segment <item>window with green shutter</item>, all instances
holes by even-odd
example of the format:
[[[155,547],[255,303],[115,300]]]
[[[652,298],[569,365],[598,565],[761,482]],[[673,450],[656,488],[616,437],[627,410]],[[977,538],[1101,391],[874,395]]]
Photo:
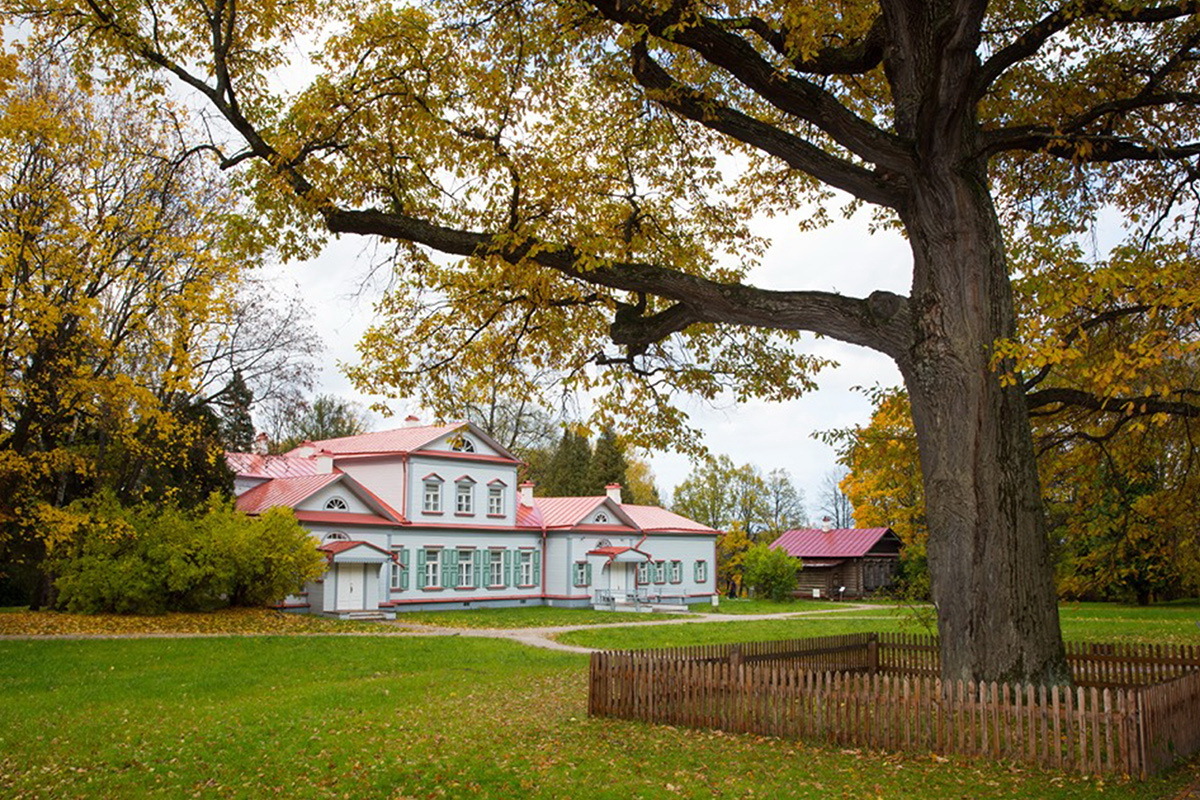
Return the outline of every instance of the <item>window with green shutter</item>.
[[[409,548],[401,548],[400,551],[400,590],[405,591],[409,589],[410,583],[409,552]]]
[[[636,581],[637,584],[649,584],[649,562],[642,562],[637,564]]]
[[[654,583],[661,584],[666,582],[666,565],[664,561],[656,561],[654,564]]]
[[[419,548],[417,551],[417,558],[416,567],[417,571],[416,582],[416,588],[421,589],[426,588],[428,579],[427,570],[427,560],[428,556],[426,548]]]
[[[540,565],[541,559],[541,553],[534,551],[532,559],[532,576],[531,585],[535,585],[540,584],[541,569]]]
[[[446,548],[441,551],[441,580],[440,584],[442,587],[449,588],[456,586],[456,576],[458,557],[458,550],[451,548]]]
[[[694,578],[696,583],[705,583],[707,580],[707,561],[703,560],[697,560],[694,565]]]
[[[591,586],[592,582],[592,563],[585,563],[585,585]]]
[[[513,575],[514,566],[513,551],[505,549],[503,556],[503,565],[504,575],[503,584],[505,587],[514,585],[515,581]]]

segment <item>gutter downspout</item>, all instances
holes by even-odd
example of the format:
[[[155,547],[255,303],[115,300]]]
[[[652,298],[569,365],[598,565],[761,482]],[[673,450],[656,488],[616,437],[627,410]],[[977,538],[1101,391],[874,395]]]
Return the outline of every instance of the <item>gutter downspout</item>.
[[[402,477],[402,488],[401,507],[400,511],[402,519],[408,521],[407,508],[407,500],[411,488],[408,481],[408,469],[409,453],[401,453]]]

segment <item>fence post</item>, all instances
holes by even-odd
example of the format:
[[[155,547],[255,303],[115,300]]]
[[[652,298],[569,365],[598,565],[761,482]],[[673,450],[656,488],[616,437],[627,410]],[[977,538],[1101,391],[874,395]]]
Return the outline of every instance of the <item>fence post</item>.
[[[735,669],[742,665],[742,653],[740,645],[734,645],[730,651],[729,660],[729,665]]]
[[[879,667],[878,638],[878,633],[870,633],[867,644],[867,669],[869,675],[874,675],[878,673]]]

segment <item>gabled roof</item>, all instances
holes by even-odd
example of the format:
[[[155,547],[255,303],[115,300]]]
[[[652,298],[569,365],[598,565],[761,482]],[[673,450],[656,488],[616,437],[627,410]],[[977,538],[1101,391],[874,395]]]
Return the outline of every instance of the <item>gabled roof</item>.
[[[323,488],[339,481],[343,476],[339,473],[327,473],[296,477],[275,478],[257,486],[237,497],[236,505],[239,510],[248,514],[260,514],[271,508],[280,506],[293,507]]]
[[[265,455],[249,453],[226,452],[225,457],[230,470],[240,477],[259,478],[288,478],[315,475],[317,466],[315,460],[281,455]]]
[[[587,552],[587,555],[607,556],[609,562],[636,563],[650,560],[651,556],[635,547],[621,546],[607,546],[596,548]]]
[[[865,556],[881,539],[888,535],[895,536],[889,527],[859,529],[832,529],[828,531],[812,528],[792,530],[782,534],[771,544],[772,548],[782,549],[793,557],[828,559]]]
[[[332,540],[319,545],[317,549],[325,553],[329,562],[333,563],[339,554],[362,547],[376,551],[376,559],[380,561],[396,561],[395,556],[391,552],[369,542],[358,540]]]
[[[241,511],[248,514],[260,514],[271,508],[282,506],[293,508],[320,490],[337,483],[343,484],[362,501],[375,510],[375,514],[334,511],[312,511],[296,510],[297,518],[304,514],[311,521],[335,524],[401,524],[405,521],[398,512],[373,493],[349,476],[339,472],[333,472],[302,477],[273,479],[257,486],[237,497],[235,506]]]
[[[613,527],[619,530],[623,524],[627,529],[636,527],[635,523],[625,513],[621,504],[615,503],[603,495],[586,497],[534,497],[534,504],[541,514],[544,525],[548,528],[560,528],[573,527],[581,523],[584,518],[599,510],[611,511],[617,518]]]
[[[469,422],[458,421],[441,425],[407,427],[310,442],[289,452],[298,453],[307,445],[311,445],[317,452],[336,456],[397,454],[414,452],[451,433],[463,431],[484,442],[503,457],[516,461],[515,457],[481,429]],[[465,458],[472,457],[472,453],[454,453]]]

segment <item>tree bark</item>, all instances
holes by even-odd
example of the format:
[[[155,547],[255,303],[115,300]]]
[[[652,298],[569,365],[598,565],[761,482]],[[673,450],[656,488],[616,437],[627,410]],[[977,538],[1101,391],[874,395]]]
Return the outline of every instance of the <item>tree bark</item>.
[[[992,365],[993,342],[1012,335],[1015,322],[1002,238],[982,167],[965,174],[960,163],[953,168],[933,162],[913,186],[912,201],[901,212],[909,234],[915,262],[912,302],[913,345],[900,365],[909,392],[924,478],[929,529],[928,559],[939,626],[943,678],[1064,683],[1070,680],[1062,641],[1030,426],[1019,380],[1002,380],[1003,370]]]

